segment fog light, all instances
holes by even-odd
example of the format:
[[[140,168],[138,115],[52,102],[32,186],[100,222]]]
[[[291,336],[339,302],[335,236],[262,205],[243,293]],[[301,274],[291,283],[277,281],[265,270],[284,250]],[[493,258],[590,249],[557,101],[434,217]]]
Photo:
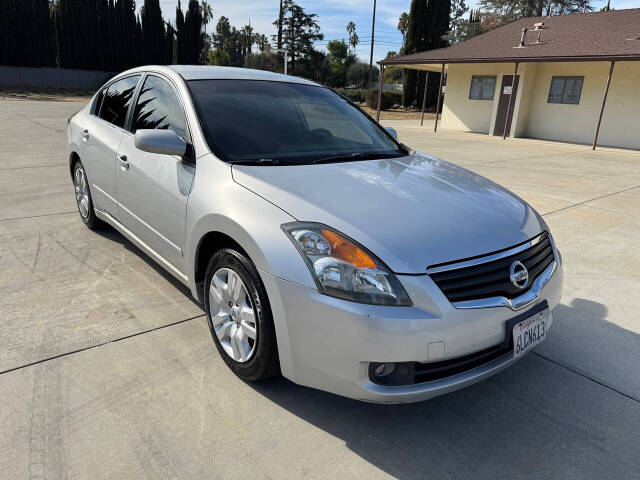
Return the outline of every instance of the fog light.
[[[374,375],[377,377],[384,377],[392,373],[395,369],[395,364],[393,363],[384,363],[377,366],[374,371]]]

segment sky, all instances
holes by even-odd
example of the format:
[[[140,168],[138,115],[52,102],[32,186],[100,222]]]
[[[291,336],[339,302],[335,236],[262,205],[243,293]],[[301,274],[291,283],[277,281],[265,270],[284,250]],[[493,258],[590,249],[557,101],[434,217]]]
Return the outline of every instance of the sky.
[[[357,56],[368,62],[370,52],[373,0],[298,0],[298,4],[304,8],[307,13],[314,13],[318,15],[318,22],[325,37],[324,41],[317,42],[317,48],[325,50],[327,41],[335,39],[348,39],[345,27],[351,20],[355,23],[360,42],[356,50]],[[271,35],[277,32],[272,24],[278,13],[279,0],[209,0],[214,16],[207,26],[208,33],[214,30],[219,17],[223,15],[229,18],[231,25],[239,28],[250,22],[255,32]],[[409,12],[411,0],[377,0],[374,51],[374,61],[384,58],[389,50],[399,51],[403,38],[397,29],[398,18],[403,11]],[[178,0],[159,0],[165,18],[175,25],[175,10]],[[611,0],[612,9],[640,8],[640,0]],[[599,8],[605,4],[607,0],[593,0],[594,8]],[[189,0],[182,0],[182,7],[185,11]],[[467,0],[468,4],[473,7],[478,3],[474,0]],[[144,0],[137,0],[138,7],[142,5]]]

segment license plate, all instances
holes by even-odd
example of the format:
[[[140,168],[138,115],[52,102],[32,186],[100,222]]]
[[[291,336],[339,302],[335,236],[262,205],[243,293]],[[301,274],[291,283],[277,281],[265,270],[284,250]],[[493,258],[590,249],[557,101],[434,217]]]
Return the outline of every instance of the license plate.
[[[549,310],[546,309],[514,325],[512,332],[513,338],[514,354],[514,358],[518,358],[529,350],[542,342],[545,338],[548,326]]]

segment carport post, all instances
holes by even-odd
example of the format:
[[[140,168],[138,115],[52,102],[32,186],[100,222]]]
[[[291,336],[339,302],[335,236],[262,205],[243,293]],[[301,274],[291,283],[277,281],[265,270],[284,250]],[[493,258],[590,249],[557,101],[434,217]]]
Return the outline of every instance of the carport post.
[[[512,78],[512,82],[511,89],[509,96],[509,101],[506,115],[504,128],[503,135],[503,140],[506,139],[507,133],[507,127],[509,126],[511,117],[511,108],[513,97],[513,91],[516,77],[518,69],[518,62],[515,62],[515,66],[514,71]]]
[[[378,123],[380,118],[381,104],[382,93],[383,79],[384,65],[380,65],[379,80],[378,90],[377,101],[377,107],[376,120]]]
[[[435,121],[434,132],[438,131],[437,130],[438,123],[438,119],[440,108],[442,91],[442,87],[445,67],[445,65],[443,62],[441,73],[439,87],[438,91],[437,104]]]
[[[423,125],[425,108],[427,92],[428,81],[429,77],[429,71],[426,71],[425,85],[424,90],[422,106],[421,119],[421,126]]]
[[[592,149],[595,150],[596,148],[599,131],[603,114],[605,107],[611,80],[614,67],[615,61],[611,61],[610,66],[608,77],[605,90],[603,99],[595,131]]]

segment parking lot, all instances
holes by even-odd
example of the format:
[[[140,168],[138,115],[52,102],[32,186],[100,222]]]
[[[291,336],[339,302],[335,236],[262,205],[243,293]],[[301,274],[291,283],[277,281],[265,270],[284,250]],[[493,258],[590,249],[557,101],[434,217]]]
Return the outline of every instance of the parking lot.
[[[484,382],[427,402],[408,405],[372,405],[345,399],[278,379],[257,385],[244,384],[226,368],[213,345],[201,307],[192,301],[188,291],[115,231],[91,232],[79,220],[66,160],[66,120],[84,104],[71,102],[0,101],[0,478],[218,478],[222,479],[347,478],[464,478],[485,479],[508,478],[640,478],[640,170],[640,152],[603,148],[593,152],[588,146],[445,132],[433,133],[430,124],[421,129],[414,121],[387,122],[397,128],[402,141],[414,148],[467,167],[513,190],[536,208],[549,224],[565,262],[565,293],[546,342],[513,367]]]

